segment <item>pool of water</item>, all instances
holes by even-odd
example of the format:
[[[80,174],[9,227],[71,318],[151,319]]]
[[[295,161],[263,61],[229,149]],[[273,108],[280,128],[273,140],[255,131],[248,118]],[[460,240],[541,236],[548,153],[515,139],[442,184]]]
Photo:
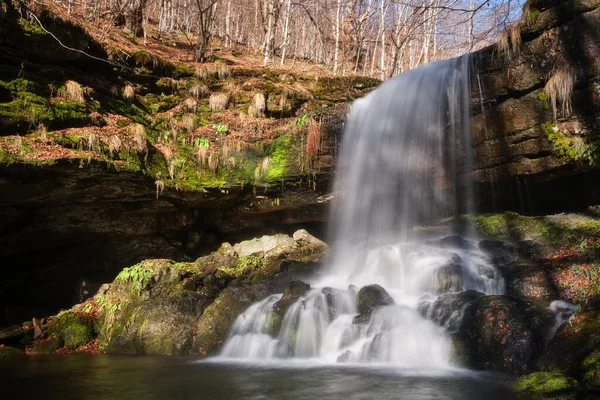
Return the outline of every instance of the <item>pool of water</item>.
[[[511,380],[505,376],[461,370],[443,371],[411,371],[383,367],[331,366],[307,363],[263,364],[237,364],[215,361],[202,361],[192,358],[140,356],[111,356],[66,355],[62,356],[32,357],[0,363],[0,399],[83,399],[87,400],[134,399],[197,399],[201,400],[254,399],[300,399],[304,400],[323,399],[374,399],[381,400],[390,399],[509,400],[518,398],[510,388]]]

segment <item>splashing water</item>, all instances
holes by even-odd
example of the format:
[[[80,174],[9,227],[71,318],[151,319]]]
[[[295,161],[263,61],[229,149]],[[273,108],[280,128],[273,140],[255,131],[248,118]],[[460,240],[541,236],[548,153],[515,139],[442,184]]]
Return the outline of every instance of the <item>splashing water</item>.
[[[442,239],[422,239],[415,234],[414,226],[472,211],[472,191],[468,177],[472,169],[471,158],[469,59],[465,57],[432,63],[410,71],[387,82],[352,106],[338,163],[334,188],[336,196],[331,215],[330,236],[334,242],[326,278],[311,283],[313,287],[291,306],[282,318],[273,307],[282,295],[275,295],[253,305],[237,319],[221,352],[222,357],[247,360],[310,359],[330,363],[383,363],[403,367],[428,369],[452,366],[452,351],[448,331],[460,318],[460,310],[452,310],[452,315],[434,321],[432,315],[439,315],[441,311],[432,309],[440,295],[474,290],[487,294],[501,294],[504,289],[503,280],[484,254],[478,250],[476,240],[453,236]],[[376,283],[386,289],[394,303],[358,316],[357,295],[359,288]],[[471,233],[456,224],[457,233],[465,235]],[[450,321],[441,326],[439,320]]]

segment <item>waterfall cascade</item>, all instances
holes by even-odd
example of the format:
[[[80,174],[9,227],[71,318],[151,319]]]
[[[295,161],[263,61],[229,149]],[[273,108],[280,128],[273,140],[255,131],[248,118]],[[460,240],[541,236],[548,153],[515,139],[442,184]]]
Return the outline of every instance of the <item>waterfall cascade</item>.
[[[444,308],[443,296],[473,289],[486,294],[501,294],[505,288],[502,279],[474,240],[453,236],[442,239],[424,239],[415,234],[415,225],[471,211],[472,195],[468,179],[471,166],[469,59],[465,57],[432,63],[410,71],[382,84],[378,89],[353,104],[346,128],[337,168],[330,227],[333,246],[326,278],[311,282],[312,288],[291,305],[283,316],[277,314],[276,305],[282,295],[275,295],[253,305],[237,319],[222,350],[222,357],[253,360],[291,358],[320,360],[324,362],[375,363],[390,363],[396,366],[427,369],[452,366],[452,355],[449,333],[458,326],[461,311]],[[358,294],[361,287],[375,284],[386,289],[392,300],[384,306],[359,315]]]

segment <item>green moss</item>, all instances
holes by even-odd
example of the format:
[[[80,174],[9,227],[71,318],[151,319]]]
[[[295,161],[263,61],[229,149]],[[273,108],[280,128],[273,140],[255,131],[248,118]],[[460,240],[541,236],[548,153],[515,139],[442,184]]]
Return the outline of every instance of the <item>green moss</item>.
[[[267,148],[267,153],[271,160],[265,175],[265,181],[278,181],[285,178],[288,167],[292,142],[292,134],[287,133],[281,136]]]
[[[201,272],[198,264],[194,263],[178,262],[180,263],[174,263],[170,266],[173,266],[171,267],[182,272],[190,273],[194,274],[198,274]]]
[[[544,126],[545,132],[548,139],[553,146],[558,156],[569,162],[585,162],[591,165],[597,165],[599,157],[598,152],[598,144],[595,142],[586,142],[583,137],[575,136],[567,136],[553,125],[552,121],[547,121]]]
[[[20,26],[21,24],[22,29],[26,36],[41,36],[46,35],[46,32],[36,23],[34,23],[26,19],[22,18],[18,20],[19,24]]]
[[[600,387],[600,351],[596,351],[591,354],[583,361],[582,365],[584,373],[583,378],[583,382],[589,387]]]
[[[537,9],[530,4],[529,5],[529,13],[528,13],[525,21],[528,23],[532,23],[536,20],[540,13],[540,11],[541,10]]]
[[[514,384],[514,389],[518,392],[536,398],[569,399],[574,399],[577,391],[577,382],[571,378],[558,371],[550,372],[538,372],[523,376]]]
[[[282,316],[274,312],[270,312],[267,316],[265,323],[266,330],[271,336],[276,337],[279,335],[281,328],[283,320]]]
[[[186,77],[190,77],[194,76],[194,70],[187,64],[179,63],[181,64],[177,64],[175,71],[173,73],[173,77],[177,79]]]
[[[150,283],[152,280],[153,276],[151,271],[147,269],[145,263],[140,263],[130,267],[125,268],[117,275],[116,280],[131,284],[129,288],[130,292],[136,292],[138,293],[145,289]]]
[[[63,339],[66,347],[72,349],[74,349],[87,343],[94,339],[96,335],[91,318],[85,314],[81,314],[71,311],[64,312],[61,312],[51,324],[49,328],[49,335],[55,335]]]

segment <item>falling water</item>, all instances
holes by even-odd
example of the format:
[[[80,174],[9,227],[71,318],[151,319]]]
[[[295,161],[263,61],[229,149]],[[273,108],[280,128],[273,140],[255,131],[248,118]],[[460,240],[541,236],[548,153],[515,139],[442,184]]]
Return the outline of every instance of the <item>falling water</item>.
[[[442,297],[467,290],[474,290],[487,294],[503,293],[503,281],[486,256],[478,249],[476,240],[462,237],[472,235],[457,223],[454,232],[464,235],[425,240],[415,233],[415,227],[442,218],[469,212],[472,208],[472,191],[468,177],[471,170],[471,153],[469,59],[465,57],[432,63],[410,71],[382,84],[378,89],[353,104],[346,128],[336,174],[330,227],[333,246],[327,277],[311,283],[312,287],[281,316],[275,310],[281,295],[272,296],[252,306],[237,319],[222,350],[222,357],[241,359],[310,359],[333,363],[387,363],[396,366],[428,369],[452,366],[452,355],[449,334],[457,325],[461,311],[436,308]],[[357,293],[362,286],[376,284],[386,289],[394,304],[376,308],[372,313],[357,315]]]

